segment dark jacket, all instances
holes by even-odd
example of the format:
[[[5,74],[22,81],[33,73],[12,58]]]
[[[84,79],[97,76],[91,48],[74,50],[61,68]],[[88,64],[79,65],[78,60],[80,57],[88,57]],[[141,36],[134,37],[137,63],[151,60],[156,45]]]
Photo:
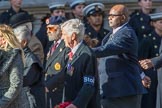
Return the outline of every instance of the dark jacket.
[[[65,87],[65,97],[66,101],[72,101],[73,104],[77,106],[77,108],[97,108],[99,104],[97,99],[98,93],[98,80],[97,65],[96,58],[93,52],[83,41],[75,53],[72,60],[69,60],[67,66],[66,70]]]
[[[44,54],[48,54],[46,53],[48,52],[50,47],[52,43],[52,41],[51,43],[48,39],[46,26],[48,26],[44,23],[43,23],[40,28],[38,32],[36,33],[36,37],[39,39],[42,44],[44,50]]]
[[[35,104],[35,107],[33,105],[32,108],[43,108],[45,107],[45,102],[44,98],[45,100],[44,94],[45,94],[44,90],[43,81],[44,76],[43,69],[41,63],[38,58],[34,55],[28,47],[26,47],[22,50],[24,50],[25,58],[24,74],[22,75],[24,76],[23,81],[23,86],[26,87],[30,88],[30,93],[35,97],[33,98],[30,96],[28,97],[32,99],[29,99],[32,104]]]
[[[148,36],[148,35],[152,29],[151,24],[150,26],[150,22],[151,20],[149,15],[145,14],[141,11],[136,11],[132,13],[130,17],[131,17],[129,21],[129,23],[135,31],[136,35],[137,35],[139,43],[140,43],[140,42],[143,38]]]
[[[151,58],[159,56],[159,50],[161,42],[161,37],[154,31],[150,33],[147,37],[142,40],[140,45],[139,48],[139,58],[140,60],[145,59],[151,59]],[[145,74],[151,78],[151,85],[149,89],[148,90],[148,94],[145,94],[142,99],[142,107],[140,108],[155,108],[156,106],[156,101],[157,85],[158,84],[157,77],[157,70],[153,68],[152,68],[148,70],[144,70]],[[145,103],[150,102],[147,104]]]
[[[5,12],[1,13],[0,18],[0,24],[9,24],[9,21],[12,16],[16,14],[17,14],[13,9],[11,6],[10,9],[6,10]],[[21,7],[18,13],[22,12],[29,13],[27,11],[23,10],[22,11]]]
[[[99,44],[98,42],[97,46],[101,45],[101,43],[103,39],[103,38],[110,32],[102,27],[101,28],[98,32],[93,29],[93,27],[88,24],[86,25],[85,34],[89,36],[93,39],[95,39],[99,40]]]
[[[29,105],[28,99],[26,94],[23,88],[23,64],[21,55],[21,51],[18,49],[11,49],[6,52],[7,51],[0,50],[0,108],[30,108]]]
[[[47,94],[47,108],[49,108],[50,104],[50,99],[52,102],[52,107],[53,107],[57,104],[58,104],[62,101],[62,97],[64,84],[64,76],[65,66],[67,62],[67,56],[66,56],[69,50],[69,49],[65,47],[65,44],[63,40],[61,40],[60,44],[58,46],[51,56],[49,56],[47,61],[46,64],[45,73],[46,71],[45,82],[45,87],[47,87],[49,91]]]
[[[142,84],[140,74],[141,70],[139,66],[137,58],[138,48],[138,43],[136,35],[133,29],[127,24],[126,24],[114,34],[113,35],[112,33],[112,38],[109,37],[111,34],[110,32],[103,40],[102,46],[95,48],[94,49],[95,52],[97,57],[104,57],[108,56],[108,58],[106,60],[106,70],[108,77],[108,82],[105,82],[102,86],[103,92],[103,96],[107,98],[110,97],[120,97],[125,96],[136,95],[145,93],[145,90]]]

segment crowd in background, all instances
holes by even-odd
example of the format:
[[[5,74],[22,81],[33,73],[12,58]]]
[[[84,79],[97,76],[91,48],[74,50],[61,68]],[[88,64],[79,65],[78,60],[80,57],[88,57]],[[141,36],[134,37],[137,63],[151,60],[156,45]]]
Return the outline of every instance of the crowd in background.
[[[23,0],[10,0],[11,7],[0,15],[0,108],[62,108],[63,105],[66,108],[161,108],[162,106],[161,74],[162,60],[161,52],[162,46],[161,40],[162,34],[162,7],[153,10],[152,5],[153,0],[138,0],[139,9],[130,14],[128,8],[123,4],[115,4],[111,7],[109,12],[104,11],[105,7],[103,3],[97,2],[88,4],[83,0],[70,0],[69,5],[72,16],[68,17],[66,16],[65,3],[57,1],[54,1],[48,5],[50,14],[44,17],[40,28],[36,34],[33,34],[33,17],[26,11],[21,8]]]

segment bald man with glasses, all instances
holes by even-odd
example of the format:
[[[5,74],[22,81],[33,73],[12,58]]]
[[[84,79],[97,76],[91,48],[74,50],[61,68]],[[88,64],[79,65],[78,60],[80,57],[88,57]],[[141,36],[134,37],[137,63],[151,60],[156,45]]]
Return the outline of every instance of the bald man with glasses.
[[[108,80],[102,83],[102,87],[103,93],[101,94],[102,100],[101,98],[101,103],[103,108],[140,108],[142,94],[146,92],[142,84],[142,81],[140,75],[141,71],[140,66],[139,66],[137,57],[138,51],[138,42],[137,37],[134,31],[128,24],[128,10],[124,5],[120,4],[113,6],[110,10],[108,18],[109,22],[109,26],[112,28],[112,32],[107,35],[103,40],[101,46],[94,48],[93,49],[95,53],[98,58],[104,57],[108,57],[106,60],[106,75],[108,75]]]

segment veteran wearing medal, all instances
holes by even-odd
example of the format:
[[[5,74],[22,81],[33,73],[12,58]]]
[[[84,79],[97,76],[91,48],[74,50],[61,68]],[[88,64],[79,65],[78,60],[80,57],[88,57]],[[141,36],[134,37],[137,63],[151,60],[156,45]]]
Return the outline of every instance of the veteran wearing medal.
[[[67,108],[97,108],[101,105],[99,105],[99,101],[97,97],[98,95],[98,83],[97,62],[96,58],[90,47],[88,47],[88,46],[83,40],[85,29],[84,25],[81,20],[77,19],[71,19],[64,23],[63,23],[61,27],[62,31],[62,36],[65,42],[66,47],[69,47],[71,50],[69,54],[68,53],[69,58],[66,69],[65,74],[65,97],[64,95],[65,100],[64,101],[72,102],[71,104],[66,107]]]
[[[46,100],[47,108],[52,108],[57,104],[59,104],[62,100],[62,96],[64,84],[63,77],[62,77],[64,73],[64,68],[66,64],[66,58],[65,60],[66,50],[64,42],[61,38],[61,31],[60,24],[64,22],[65,21],[64,17],[58,16],[52,16],[46,21],[47,25],[47,31],[48,37],[50,41],[53,41],[53,45],[51,47],[49,52],[48,52],[46,65],[45,69],[46,73],[45,78],[45,88],[47,96],[46,95]]]
[[[102,40],[109,32],[109,31],[105,29],[103,25],[104,23],[104,5],[101,3],[93,3],[88,5],[83,9],[83,13],[86,18],[87,22],[85,22],[85,28],[86,26],[85,33],[85,34],[89,36],[89,37],[93,39],[97,39],[99,41],[97,45],[95,46],[99,46],[100,45]]]
[[[37,38],[39,39],[42,44],[44,50],[45,60],[46,58],[46,56],[48,52],[50,47],[52,44],[51,40],[50,42],[47,35],[47,34],[46,30],[47,32],[46,26],[47,28],[46,19],[47,19],[51,16],[61,16],[65,18],[65,0],[55,0],[53,1],[52,2],[48,4],[49,12],[50,10],[50,15],[45,16],[42,20],[42,24],[40,28],[36,34]],[[44,66],[45,64],[45,62],[47,61],[44,61]]]

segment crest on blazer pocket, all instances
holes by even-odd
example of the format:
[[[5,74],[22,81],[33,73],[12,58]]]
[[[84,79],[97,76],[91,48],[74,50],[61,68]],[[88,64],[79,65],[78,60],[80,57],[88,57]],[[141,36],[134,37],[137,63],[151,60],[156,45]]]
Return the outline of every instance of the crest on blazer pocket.
[[[56,71],[60,71],[61,69],[61,64],[57,62],[57,63],[54,64],[54,68]]]

